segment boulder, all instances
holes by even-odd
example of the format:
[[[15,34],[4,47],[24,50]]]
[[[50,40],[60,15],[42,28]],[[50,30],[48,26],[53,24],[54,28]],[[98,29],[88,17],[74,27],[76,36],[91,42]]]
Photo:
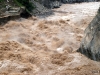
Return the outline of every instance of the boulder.
[[[78,48],[78,52],[80,52],[85,55],[91,59],[96,61],[100,61],[100,7],[99,9],[96,16],[94,18],[88,26],[85,31],[85,35],[82,41],[79,50]]]

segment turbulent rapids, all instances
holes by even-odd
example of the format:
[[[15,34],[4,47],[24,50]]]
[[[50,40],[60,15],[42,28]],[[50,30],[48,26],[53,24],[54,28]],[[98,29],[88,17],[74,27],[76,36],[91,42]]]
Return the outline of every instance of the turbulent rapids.
[[[20,18],[15,20],[11,20],[7,22],[4,24],[0,25],[0,75],[100,75],[100,62],[95,61],[88,58],[84,55],[80,53],[82,50],[81,51],[81,46],[84,45],[84,48],[82,49],[87,48],[88,50],[88,44],[98,44],[99,46],[99,41],[98,42],[90,43],[91,37],[90,40],[84,39],[80,47],[81,41],[84,36],[84,31],[85,29],[86,34],[85,36],[89,38],[90,35],[90,37],[95,33],[90,33],[91,30],[96,31],[98,27],[99,22],[96,21],[98,21],[100,17],[99,16],[100,14],[98,14],[97,13],[97,11],[99,8],[100,2],[92,2],[88,3],[84,3],[66,4],[62,4],[61,8],[53,9],[52,8],[53,14],[48,16],[42,15],[36,16],[38,17],[33,16],[26,19],[24,18]],[[95,41],[95,39],[98,39],[99,40],[99,37],[97,38],[94,37],[93,41]],[[76,52],[78,48],[79,50],[79,46],[80,48],[80,52]],[[96,50],[100,49],[98,45],[96,48]],[[91,49],[89,50],[92,50],[92,45],[89,45]],[[86,40],[86,44],[84,44],[84,41]],[[97,14],[97,15],[94,19],[94,17],[96,14]],[[89,55],[89,52],[87,52],[87,55]],[[99,33],[97,33],[95,34],[99,35]],[[88,32],[89,34],[88,36],[87,34]],[[94,27],[95,29],[91,28]],[[93,57],[94,56],[90,55],[91,56]],[[88,29],[87,27],[88,25]]]

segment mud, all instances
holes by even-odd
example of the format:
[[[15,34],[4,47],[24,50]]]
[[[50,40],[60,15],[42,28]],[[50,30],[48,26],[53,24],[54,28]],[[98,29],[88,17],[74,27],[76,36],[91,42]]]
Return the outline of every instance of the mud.
[[[22,18],[18,20],[14,21],[10,21],[4,25],[0,26],[0,75],[96,75],[100,75],[100,63],[89,59],[83,55],[79,53],[76,52],[80,45],[80,43],[84,35],[84,30],[88,25],[95,15],[99,7],[100,2],[95,2],[95,5],[94,3],[71,4],[66,4],[62,5],[62,7],[58,9],[54,9],[55,12],[56,10],[55,14],[50,16],[46,18],[40,18],[32,17],[28,19],[24,19]],[[85,14],[79,13],[81,12],[81,9],[86,10],[87,10],[88,13],[83,13]],[[63,12],[64,11],[66,11],[66,13],[58,13],[56,12],[60,10]],[[94,4],[92,7],[94,8],[92,10],[91,6],[92,4]],[[70,11],[67,10],[68,7],[70,7]],[[83,5],[87,6],[88,7],[83,7]],[[81,17],[76,15],[80,15],[79,14],[81,15]],[[93,12],[88,12],[91,11]]]

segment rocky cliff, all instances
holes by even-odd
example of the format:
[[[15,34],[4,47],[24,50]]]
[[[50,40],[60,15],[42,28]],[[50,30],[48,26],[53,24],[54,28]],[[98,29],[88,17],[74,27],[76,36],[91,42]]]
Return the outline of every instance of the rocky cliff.
[[[86,29],[85,31],[85,35],[81,43],[80,47],[78,51],[90,58],[97,61],[100,61],[100,7],[99,9],[96,16],[95,17]]]

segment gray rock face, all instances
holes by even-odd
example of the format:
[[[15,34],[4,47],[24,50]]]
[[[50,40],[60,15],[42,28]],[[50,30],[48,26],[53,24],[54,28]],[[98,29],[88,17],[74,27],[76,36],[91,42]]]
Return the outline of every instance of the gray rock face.
[[[37,2],[33,0],[31,0],[31,4],[32,2],[33,4],[35,7],[35,8],[32,12],[31,14],[34,15],[43,15],[48,13],[52,11],[49,9],[48,9],[38,2]]]
[[[85,32],[85,36],[82,41],[80,47],[78,51],[90,58],[97,61],[100,61],[100,7],[97,14],[95,17],[86,29]]]
[[[1,1],[0,2],[0,25],[4,23],[5,23],[10,20],[14,20],[20,18],[20,14],[26,9],[23,7],[18,6],[14,1],[15,0],[3,0]]]

